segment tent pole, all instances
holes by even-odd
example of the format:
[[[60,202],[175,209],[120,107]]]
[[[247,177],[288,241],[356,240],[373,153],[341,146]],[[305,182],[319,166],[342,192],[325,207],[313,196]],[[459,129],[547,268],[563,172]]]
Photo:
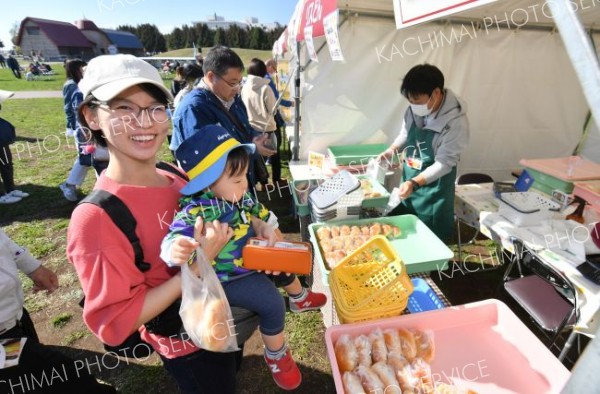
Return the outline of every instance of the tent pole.
[[[600,120],[600,67],[597,56],[587,35],[580,21],[572,8],[569,0],[547,2],[551,10],[553,17],[566,48],[572,64],[575,70],[594,119]]]
[[[296,42],[296,54],[298,65],[296,68],[295,79],[295,95],[294,100],[295,104],[294,109],[295,114],[294,133],[294,145],[292,151],[292,161],[299,161],[299,131],[301,118],[300,111],[300,75],[302,68],[300,61],[300,42]]]

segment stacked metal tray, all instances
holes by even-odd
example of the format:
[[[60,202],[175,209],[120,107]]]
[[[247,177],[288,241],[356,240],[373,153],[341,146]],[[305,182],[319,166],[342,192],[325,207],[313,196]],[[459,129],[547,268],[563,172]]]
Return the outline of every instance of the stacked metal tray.
[[[361,206],[364,199],[364,194],[361,188],[359,179],[348,171],[343,170],[324,182],[317,188],[310,193],[309,198],[311,209],[312,222],[323,222],[335,219],[343,219],[358,218],[361,211]]]

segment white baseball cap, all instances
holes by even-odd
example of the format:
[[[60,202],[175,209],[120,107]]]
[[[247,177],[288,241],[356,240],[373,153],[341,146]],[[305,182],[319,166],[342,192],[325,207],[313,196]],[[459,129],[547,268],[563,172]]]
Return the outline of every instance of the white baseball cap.
[[[7,99],[13,96],[14,94],[14,92],[4,90],[0,90],[0,104]]]
[[[118,54],[116,55],[104,55],[93,58],[87,65],[84,76],[79,83],[78,86],[82,93],[84,98],[91,94],[99,100],[104,101],[109,101],[123,91],[135,85],[145,83],[149,83],[154,85],[161,89],[170,101],[174,100],[171,93],[165,86],[157,70],[147,62],[129,54]]]

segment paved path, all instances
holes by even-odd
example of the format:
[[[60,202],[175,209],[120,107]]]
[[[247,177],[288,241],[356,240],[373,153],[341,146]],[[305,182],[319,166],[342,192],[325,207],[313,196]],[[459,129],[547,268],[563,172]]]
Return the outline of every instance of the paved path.
[[[62,97],[62,91],[17,91],[10,99],[21,99],[42,98],[58,98]]]

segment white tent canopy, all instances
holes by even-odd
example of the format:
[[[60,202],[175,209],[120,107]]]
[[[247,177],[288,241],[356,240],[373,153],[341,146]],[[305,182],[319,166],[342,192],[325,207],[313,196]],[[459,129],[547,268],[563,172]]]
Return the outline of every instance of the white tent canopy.
[[[470,143],[460,161],[459,172],[485,172],[497,179],[508,178],[521,159],[569,156],[580,139],[588,107],[579,82],[560,36],[554,29],[548,6],[544,1],[504,0],[451,16],[442,21],[396,30],[391,0],[361,1],[338,1],[341,23],[339,35],[345,62],[333,62],[325,45],[318,55],[319,61],[309,63],[302,74],[301,94],[300,159],[305,159],[309,151],[326,152],[328,146],[369,143],[391,143],[398,133],[408,103],[399,93],[401,79],[412,66],[425,62],[439,66],[446,78],[446,85],[467,102],[471,136]],[[584,25],[589,27],[600,22],[600,0],[574,0]],[[600,132],[593,126],[584,153],[594,160],[600,161]],[[301,49],[300,64],[307,64],[307,50]],[[600,31],[589,31],[595,42],[600,42]],[[314,47],[318,48],[325,42],[325,38],[316,38]]]

